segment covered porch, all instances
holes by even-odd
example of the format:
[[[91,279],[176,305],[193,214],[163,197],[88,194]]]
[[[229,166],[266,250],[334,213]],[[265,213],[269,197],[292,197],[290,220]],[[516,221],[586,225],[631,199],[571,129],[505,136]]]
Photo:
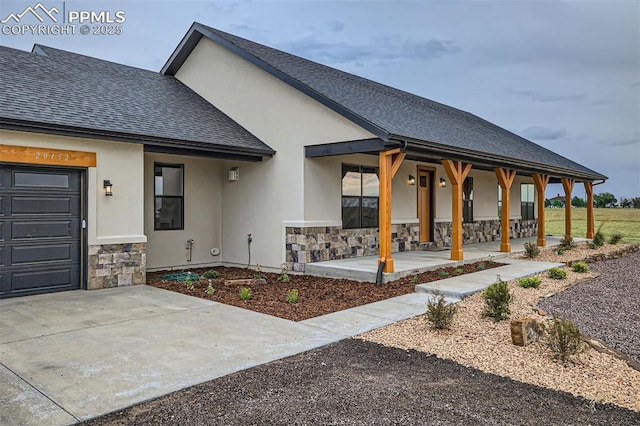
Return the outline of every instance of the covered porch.
[[[385,282],[427,271],[447,267],[455,266],[483,261],[493,261],[500,262],[511,254],[524,252],[524,243],[531,241],[536,242],[537,237],[511,239],[511,253],[500,251],[501,241],[484,242],[465,245],[465,260],[450,260],[450,248],[445,248],[437,251],[427,250],[394,253],[394,261],[395,271],[383,274]],[[378,256],[367,256],[311,263],[307,264],[305,274],[350,279],[375,283],[378,266]],[[559,244],[561,237],[555,236],[546,236],[547,246],[555,246]],[[576,241],[585,240],[576,237]]]

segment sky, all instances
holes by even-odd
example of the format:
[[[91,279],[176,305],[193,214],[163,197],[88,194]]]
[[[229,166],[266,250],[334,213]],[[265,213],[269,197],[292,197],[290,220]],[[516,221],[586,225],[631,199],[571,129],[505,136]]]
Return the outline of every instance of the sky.
[[[48,10],[109,12],[113,20],[117,11],[124,11],[121,34],[105,35],[60,34],[56,35],[1,34],[0,44],[28,51],[37,43],[133,66],[159,71],[194,21],[425,97],[472,113],[610,177],[605,183],[594,188],[595,193],[610,192],[619,198],[640,196],[640,0],[562,1],[475,0],[455,1],[349,1],[263,0],[192,1],[40,0]],[[0,20],[37,4],[38,0],[26,1],[1,0]],[[549,185],[547,197],[563,192],[561,185]],[[584,186],[576,185],[574,195],[584,197]],[[21,23],[39,23],[27,15]]]

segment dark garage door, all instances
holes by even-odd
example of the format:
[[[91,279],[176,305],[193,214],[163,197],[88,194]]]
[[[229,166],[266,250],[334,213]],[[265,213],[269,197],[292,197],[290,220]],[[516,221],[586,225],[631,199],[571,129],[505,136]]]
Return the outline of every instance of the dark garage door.
[[[65,169],[28,167],[0,165],[0,298],[68,290],[79,289],[81,280],[81,171]]]

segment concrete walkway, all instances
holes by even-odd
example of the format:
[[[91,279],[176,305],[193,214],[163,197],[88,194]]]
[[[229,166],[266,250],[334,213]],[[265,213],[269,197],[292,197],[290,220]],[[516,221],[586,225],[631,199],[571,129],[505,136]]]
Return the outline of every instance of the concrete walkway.
[[[424,284],[414,293],[298,322],[294,322],[235,307],[146,286],[139,286],[90,291],[78,291],[0,300],[0,425],[44,424],[51,425],[70,424],[124,408],[131,405],[244,369],[289,356],[424,313],[429,287]],[[505,279],[533,273],[534,262],[516,261],[507,266],[440,281],[438,288],[447,292],[454,301],[472,291],[480,290],[495,281],[497,273]],[[550,266],[545,264],[536,267],[543,270]]]

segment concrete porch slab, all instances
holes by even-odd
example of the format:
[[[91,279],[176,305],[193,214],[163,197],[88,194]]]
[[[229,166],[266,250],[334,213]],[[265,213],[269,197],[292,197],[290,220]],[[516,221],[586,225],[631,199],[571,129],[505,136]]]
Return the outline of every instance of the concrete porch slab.
[[[454,267],[459,265],[481,261],[495,260],[502,262],[508,259],[510,254],[500,252],[500,241],[468,244],[463,246],[464,252],[464,261],[450,261],[450,250],[438,251],[417,251],[393,253],[395,272],[384,274],[384,282],[388,282],[399,278],[445,267]],[[368,282],[375,282],[378,264],[378,256],[361,257],[310,263],[305,265],[305,273],[311,275],[350,279]],[[515,253],[524,252],[524,244],[529,241],[536,241],[536,237],[511,240],[512,250],[511,254]],[[548,236],[547,241],[547,246],[553,246],[558,244],[560,237]]]

